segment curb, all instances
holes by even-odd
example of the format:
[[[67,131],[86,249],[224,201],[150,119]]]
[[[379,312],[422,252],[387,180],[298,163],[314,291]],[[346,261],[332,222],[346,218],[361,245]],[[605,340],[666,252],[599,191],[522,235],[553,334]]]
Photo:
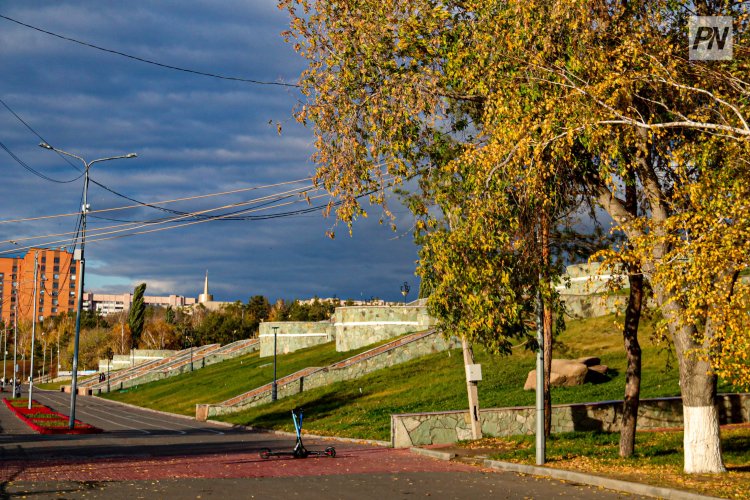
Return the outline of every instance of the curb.
[[[437,451],[438,450],[426,449],[417,447],[409,448],[411,452],[416,454],[433,458],[446,461],[449,461],[456,457],[456,453]]]
[[[363,444],[391,448],[391,444],[390,441],[385,441],[329,436],[311,434],[303,432],[302,435],[306,438],[324,440],[335,441],[344,443]],[[263,432],[276,435],[287,436],[291,438],[296,438],[296,433],[271,429],[261,428],[241,425],[212,420],[206,421],[224,426],[245,429],[249,431]]]
[[[594,486],[640,495],[667,499],[696,500],[716,499],[717,498],[679,490],[620,480],[565,470],[490,460],[485,460],[483,464],[487,467],[507,471],[546,477]]]
[[[485,460],[482,465],[493,469],[545,477],[605,488],[612,490],[657,498],[687,500],[722,500],[717,497],[707,496],[680,490],[649,485],[565,470],[492,460]],[[449,461],[456,457],[454,453],[416,447],[411,447],[410,451],[416,454],[441,460]]]

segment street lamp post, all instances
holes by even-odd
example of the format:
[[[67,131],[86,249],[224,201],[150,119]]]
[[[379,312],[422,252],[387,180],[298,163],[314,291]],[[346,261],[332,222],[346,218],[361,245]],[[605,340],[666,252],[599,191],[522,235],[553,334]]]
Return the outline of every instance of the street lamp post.
[[[34,370],[34,360],[35,340],[36,326],[38,318],[37,315],[39,298],[38,300],[38,250],[34,257],[34,277],[33,300],[34,302],[32,310],[33,310],[32,327],[31,352],[31,358],[30,373],[28,393],[28,410],[32,409],[33,386]]]
[[[4,328],[3,333],[4,334],[3,339],[3,351],[4,355],[3,372],[3,380],[2,382],[3,390],[7,382],[6,374],[7,356],[8,352],[7,351],[7,338],[9,326],[3,324]]]
[[[190,344],[190,367],[191,373],[194,369],[193,360],[193,341],[192,337],[187,337],[187,339]]]
[[[272,394],[272,401],[277,401],[277,333],[278,327],[274,326],[272,327],[274,334],[274,348],[273,371]]]
[[[410,290],[410,286],[409,286],[408,282],[404,281],[400,288],[402,294],[404,298],[404,305],[406,305],[406,298]]]
[[[111,347],[108,347],[106,352],[107,360],[107,393],[111,392],[110,391],[110,364],[113,358],[114,353]]]
[[[86,237],[86,214],[89,210],[89,206],[87,202],[87,196],[89,181],[89,171],[91,166],[95,163],[119,159],[135,158],[138,156],[134,153],[97,159],[88,162],[83,158],[77,155],[55,148],[42,141],[39,146],[79,160],[84,164],[84,181],[83,202],[81,214],[81,239],[79,259],[80,267],[80,272],[78,277],[77,292],[77,310],[74,341],[74,349],[72,365],[70,414],[69,419],[69,428],[73,430],[75,423],[75,410],[77,391],[77,376],[80,332],[84,284],[85,270],[85,258],[84,254]]]
[[[17,393],[18,380],[17,347],[17,338],[18,330],[17,326],[18,310],[17,304],[18,306],[17,282],[14,282],[12,292],[15,299],[14,302],[14,342],[13,365],[13,398],[15,398]]]

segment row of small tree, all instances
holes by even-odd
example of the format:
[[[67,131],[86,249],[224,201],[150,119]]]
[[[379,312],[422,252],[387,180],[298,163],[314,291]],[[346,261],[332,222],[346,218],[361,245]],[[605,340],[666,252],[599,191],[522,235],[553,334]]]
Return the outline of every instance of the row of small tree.
[[[330,319],[338,302],[315,299],[310,302],[277,300],[272,306],[266,297],[261,295],[252,296],[247,303],[237,302],[226,304],[217,310],[209,310],[200,304],[190,308],[154,307],[145,305],[146,283],[137,286],[134,291],[132,304],[129,310],[103,316],[92,311],[83,311],[81,319],[79,362],[81,369],[91,369],[97,367],[99,359],[105,359],[108,353],[121,355],[130,353],[132,348],[149,349],[178,349],[215,343],[225,344],[257,336],[262,321],[318,321]],[[70,369],[73,352],[73,339],[75,324],[75,311],[49,318],[38,324],[35,351],[38,368],[45,359],[44,373],[56,372],[58,360],[62,370]],[[31,321],[21,321],[18,326],[18,357],[25,359],[31,355]],[[9,339],[12,354],[13,337],[11,329]]]

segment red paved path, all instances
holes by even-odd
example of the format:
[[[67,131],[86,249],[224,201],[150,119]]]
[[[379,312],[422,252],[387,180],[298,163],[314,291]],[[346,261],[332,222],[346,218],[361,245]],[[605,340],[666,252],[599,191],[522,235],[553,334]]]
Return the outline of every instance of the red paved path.
[[[192,478],[239,478],[315,476],[368,473],[440,472],[478,472],[476,467],[458,463],[446,462],[418,456],[406,450],[397,450],[378,448],[369,449],[343,450],[335,458],[315,457],[304,459],[294,459],[290,457],[273,457],[267,460],[260,459],[257,453],[240,453],[177,457],[168,457],[133,459],[120,458],[89,460],[36,460],[28,461],[14,460],[0,462],[0,481],[55,481],[60,480],[89,481]]]

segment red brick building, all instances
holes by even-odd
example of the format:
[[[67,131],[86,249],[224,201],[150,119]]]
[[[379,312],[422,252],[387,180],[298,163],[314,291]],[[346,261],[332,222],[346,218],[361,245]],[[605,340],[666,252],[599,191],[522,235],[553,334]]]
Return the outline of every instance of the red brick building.
[[[79,263],[73,261],[73,254],[60,249],[31,248],[23,257],[0,258],[0,318],[8,325],[13,324],[17,310],[19,320],[31,320],[33,316],[34,272],[35,255],[38,255],[37,291],[38,295],[37,321],[76,310],[77,288],[76,278],[79,271]]]

